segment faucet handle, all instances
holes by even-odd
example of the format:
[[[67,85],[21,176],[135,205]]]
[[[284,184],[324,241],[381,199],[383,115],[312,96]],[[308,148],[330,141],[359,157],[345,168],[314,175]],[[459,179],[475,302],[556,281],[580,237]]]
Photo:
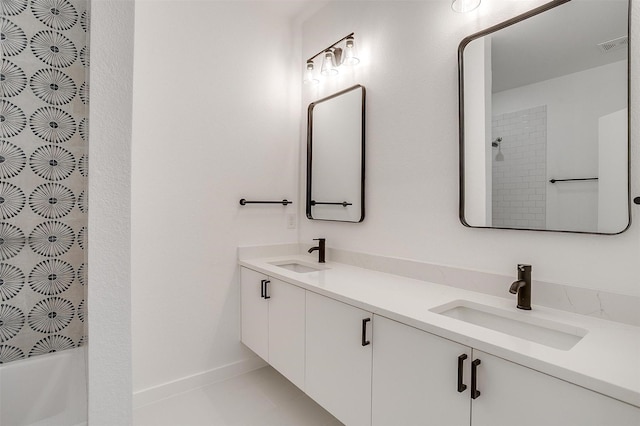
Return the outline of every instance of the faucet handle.
[[[532,267],[532,265],[528,264],[518,264],[517,268],[519,269],[517,270],[524,272],[528,270],[529,271],[531,271]]]

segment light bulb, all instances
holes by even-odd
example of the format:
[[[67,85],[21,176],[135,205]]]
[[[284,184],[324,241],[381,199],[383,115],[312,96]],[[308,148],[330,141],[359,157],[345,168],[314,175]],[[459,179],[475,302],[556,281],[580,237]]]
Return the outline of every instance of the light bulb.
[[[351,66],[359,63],[360,61],[357,55],[354,39],[353,37],[348,37],[346,40],[346,44],[344,52],[343,60],[343,64]]]
[[[323,61],[321,69],[321,74],[325,76],[330,76],[338,74],[335,58],[333,51],[330,50],[325,52]]]
[[[464,13],[469,12],[477,8],[480,4],[482,0],[453,0],[451,7],[453,11],[460,13]]]
[[[320,80],[316,78],[314,70],[314,65],[313,61],[309,61],[306,63],[304,83],[307,84],[318,84]]]

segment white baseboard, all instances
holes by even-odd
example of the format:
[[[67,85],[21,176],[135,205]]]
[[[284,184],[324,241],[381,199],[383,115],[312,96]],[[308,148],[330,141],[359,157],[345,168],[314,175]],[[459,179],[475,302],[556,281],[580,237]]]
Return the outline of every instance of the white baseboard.
[[[133,393],[133,408],[135,409],[181,393],[214,383],[222,381],[263,367],[267,365],[265,361],[256,356],[251,358],[241,360],[206,371],[179,379],[156,386],[137,391]]]

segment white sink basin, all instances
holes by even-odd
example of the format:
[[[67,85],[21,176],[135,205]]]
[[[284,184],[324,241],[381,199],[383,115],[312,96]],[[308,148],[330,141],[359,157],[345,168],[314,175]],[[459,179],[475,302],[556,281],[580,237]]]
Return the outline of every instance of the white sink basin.
[[[286,260],[284,261],[272,262],[269,264],[295,272],[300,273],[308,273],[323,270],[328,268],[322,266],[318,266],[308,263],[296,260]]]
[[[459,300],[431,309],[431,311],[439,314],[526,340],[562,350],[569,350],[574,346],[587,334],[588,330],[558,322],[531,316],[526,312],[513,312],[464,300]]]

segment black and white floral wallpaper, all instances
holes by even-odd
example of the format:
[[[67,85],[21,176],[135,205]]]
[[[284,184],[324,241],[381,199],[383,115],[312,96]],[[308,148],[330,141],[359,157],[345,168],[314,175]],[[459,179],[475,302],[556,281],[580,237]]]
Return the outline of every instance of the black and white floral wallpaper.
[[[0,48],[1,54],[0,77],[0,364],[84,345],[87,341],[85,321],[86,313],[87,188],[88,97],[89,91],[88,0],[0,0]]]

